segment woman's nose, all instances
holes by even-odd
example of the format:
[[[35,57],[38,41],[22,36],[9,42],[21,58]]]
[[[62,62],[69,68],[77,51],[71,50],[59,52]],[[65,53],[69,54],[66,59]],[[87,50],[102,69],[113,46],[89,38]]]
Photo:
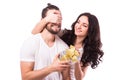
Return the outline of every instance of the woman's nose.
[[[78,28],[82,29],[81,28],[81,25],[79,23]]]

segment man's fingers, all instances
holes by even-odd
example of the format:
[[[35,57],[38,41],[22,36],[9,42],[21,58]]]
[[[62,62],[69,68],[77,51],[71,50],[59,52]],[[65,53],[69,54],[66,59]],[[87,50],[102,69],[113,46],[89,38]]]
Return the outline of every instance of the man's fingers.
[[[58,59],[59,58],[59,54],[55,55],[54,61]]]
[[[70,62],[68,61],[60,61],[61,66],[62,65],[66,65],[69,66],[70,64]]]

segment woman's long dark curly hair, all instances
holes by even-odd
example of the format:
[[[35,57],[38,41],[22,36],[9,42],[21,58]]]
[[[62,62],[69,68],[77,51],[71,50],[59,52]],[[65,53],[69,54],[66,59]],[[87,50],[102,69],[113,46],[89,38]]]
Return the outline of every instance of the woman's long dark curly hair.
[[[102,45],[100,36],[100,32],[99,23],[97,17],[89,13],[83,13],[81,14],[80,14],[76,20],[72,25],[71,28],[72,26],[72,30],[67,30],[67,32],[62,36],[61,37],[62,40],[66,42],[69,46],[72,45],[74,45],[76,39],[76,35],[74,33],[74,29],[75,25],[80,17],[83,16],[87,16],[88,18],[89,26],[88,30],[88,34],[84,40],[83,41],[84,46],[83,49],[84,50],[83,53],[81,60],[82,64],[83,62],[83,67],[88,66],[89,63],[93,69],[97,67],[98,65],[102,60],[101,58],[103,57],[104,53],[101,49]]]

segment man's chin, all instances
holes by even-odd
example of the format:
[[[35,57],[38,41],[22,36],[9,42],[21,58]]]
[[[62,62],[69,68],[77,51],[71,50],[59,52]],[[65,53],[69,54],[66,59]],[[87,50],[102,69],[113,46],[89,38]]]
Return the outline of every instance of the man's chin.
[[[57,32],[51,32],[51,33],[56,35],[57,34],[59,33]]]
[[[61,31],[59,30],[50,30],[52,31],[48,31],[53,34],[57,34]]]

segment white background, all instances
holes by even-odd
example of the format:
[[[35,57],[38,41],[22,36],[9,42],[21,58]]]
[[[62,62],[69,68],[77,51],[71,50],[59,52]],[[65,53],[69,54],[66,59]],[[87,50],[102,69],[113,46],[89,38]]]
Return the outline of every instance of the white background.
[[[66,28],[70,29],[70,26],[75,20],[78,16],[80,14],[84,12],[89,12],[97,16],[100,24],[101,34],[101,38],[103,43],[103,47],[102,47],[105,53],[103,63],[100,64],[97,68],[93,70],[94,69],[89,68],[84,79],[85,80],[118,80],[120,79],[118,73],[120,71],[120,67],[119,63],[120,59],[119,57],[120,51],[119,44],[120,46],[120,36],[119,38],[120,30],[119,31],[120,23],[120,17],[119,0],[0,0],[0,80],[21,80],[20,72],[19,59],[19,51],[22,44],[25,39],[31,35],[31,31],[36,24],[40,20],[41,16],[41,11],[47,4],[49,2],[53,4],[58,6],[62,12],[63,20],[62,28]]]

